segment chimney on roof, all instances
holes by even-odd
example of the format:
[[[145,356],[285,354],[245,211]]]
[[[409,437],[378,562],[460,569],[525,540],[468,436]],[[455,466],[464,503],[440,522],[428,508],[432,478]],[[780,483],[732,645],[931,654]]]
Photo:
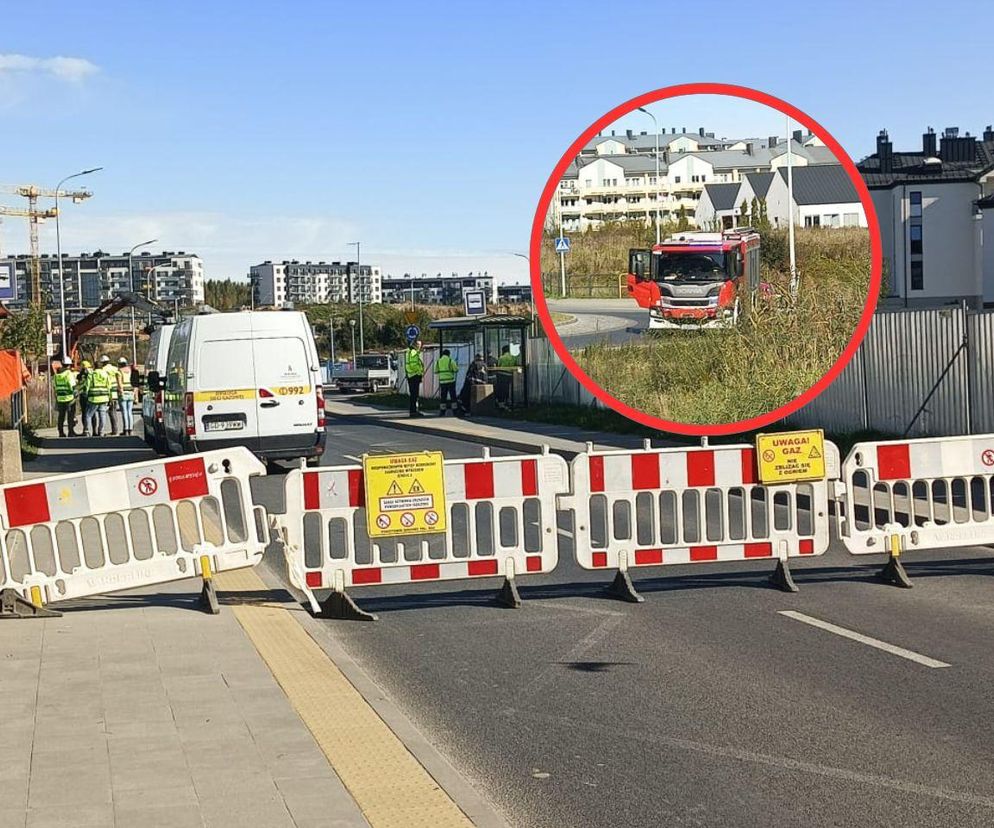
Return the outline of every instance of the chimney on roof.
[[[803,143],[803,135],[802,130],[795,130],[792,134],[793,140],[798,143]]]
[[[681,133],[686,134],[687,132],[687,130],[685,126],[681,128]]]
[[[629,130],[626,130],[626,135],[629,140],[633,138],[633,132],[631,129],[627,129]]]
[[[647,134],[647,132],[645,131],[641,131],[640,134],[642,136],[646,136]]]
[[[891,173],[893,169],[892,144],[889,139],[887,131],[882,128],[877,137],[877,154],[879,162],[879,171],[882,173]]]
[[[768,137],[768,148],[772,149],[776,147],[778,143],[778,137],[774,135]]]
[[[715,133],[711,132],[707,132],[709,133],[706,133],[706,137],[711,138],[715,138]]]
[[[676,134],[677,130],[676,127],[672,127],[671,130],[671,134]]]
[[[937,157],[936,135],[932,127],[928,127],[926,133],[922,135],[923,140],[922,144],[923,154],[927,157]]]
[[[699,127],[698,134],[702,137],[706,136],[705,135],[705,131],[703,127]]]
[[[747,155],[753,156],[754,152],[754,142],[747,142],[745,150]]]
[[[611,136],[615,136],[615,132],[612,128],[611,132]]]

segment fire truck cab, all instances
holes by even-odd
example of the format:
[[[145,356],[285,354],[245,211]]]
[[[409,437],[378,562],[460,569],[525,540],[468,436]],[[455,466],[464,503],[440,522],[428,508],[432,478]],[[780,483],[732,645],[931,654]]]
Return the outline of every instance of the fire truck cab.
[[[751,228],[735,228],[718,233],[686,232],[669,238],[649,249],[633,249],[629,251],[628,291],[640,306],[649,309],[649,329],[694,329],[727,327],[737,324],[742,299],[750,300],[760,289],[760,235]]]

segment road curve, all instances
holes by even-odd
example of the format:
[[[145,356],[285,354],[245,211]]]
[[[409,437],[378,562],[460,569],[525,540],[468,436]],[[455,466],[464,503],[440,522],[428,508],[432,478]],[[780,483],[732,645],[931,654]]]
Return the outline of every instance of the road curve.
[[[548,300],[549,311],[567,313],[576,318],[575,322],[557,327],[557,331],[564,342],[571,350],[585,347],[593,343],[620,344],[639,337],[646,328],[648,321],[646,311],[638,307],[632,299],[582,299]]]

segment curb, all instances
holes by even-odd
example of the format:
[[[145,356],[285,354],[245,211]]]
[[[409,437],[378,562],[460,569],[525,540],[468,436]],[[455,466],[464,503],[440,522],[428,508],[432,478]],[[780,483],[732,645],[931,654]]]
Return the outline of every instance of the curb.
[[[303,628],[397,738],[456,805],[477,828],[510,828],[510,824],[426,737],[348,653],[332,633],[331,625],[314,618],[301,606],[299,612],[292,613]],[[267,552],[254,570],[268,587],[287,592],[299,606],[300,596],[283,578],[272,563],[275,553]]]

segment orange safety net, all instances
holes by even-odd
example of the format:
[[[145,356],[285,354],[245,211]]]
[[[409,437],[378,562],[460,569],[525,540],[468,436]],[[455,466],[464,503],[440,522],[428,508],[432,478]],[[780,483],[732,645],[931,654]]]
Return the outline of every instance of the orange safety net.
[[[14,350],[1,350],[0,355],[0,399],[7,399],[23,387],[26,379],[30,375],[18,351]]]

